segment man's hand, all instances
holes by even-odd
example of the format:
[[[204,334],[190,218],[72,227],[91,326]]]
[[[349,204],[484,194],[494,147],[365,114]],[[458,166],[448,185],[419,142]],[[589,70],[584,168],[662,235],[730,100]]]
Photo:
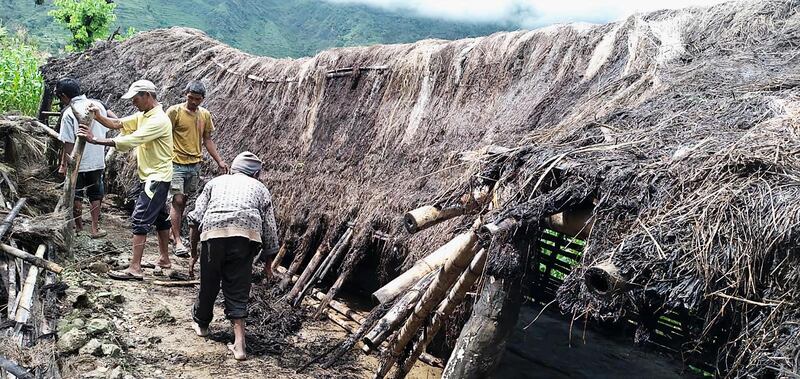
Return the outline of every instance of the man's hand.
[[[193,252],[192,254],[192,258],[190,262],[189,274],[190,278],[195,278],[195,266],[197,262],[197,257],[196,252]]]
[[[66,174],[66,171],[67,167],[66,162],[63,162],[63,160],[59,166],[58,171],[59,174],[64,175]]]
[[[81,123],[78,133],[77,132],[78,137],[82,137],[86,139],[86,142],[90,143],[94,143],[96,141],[88,125],[82,124]]]
[[[219,168],[223,175],[224,174],[228,174],[230,169],[229,165],[224,161],[219,161],[221,162],[217,162]]]
[[[95,114],[95,116],[99,114],[100,113],[100,109],[96,104],[92,103],[90,103],[87,108],[87,111]]]

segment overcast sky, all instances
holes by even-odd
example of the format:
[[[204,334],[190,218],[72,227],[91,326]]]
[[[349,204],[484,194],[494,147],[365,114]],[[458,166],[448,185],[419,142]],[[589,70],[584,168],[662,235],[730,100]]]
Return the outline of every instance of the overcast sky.
[[[457,21],[488,22],[510,22],[528,28],[564,22],[586,22],[603,23],[623,18],[634,13],[669,8],[681,8],[689,6],[703,6],[725,2],[721,0],[554,0],[326,0],[335,3],[364,4],[388,10],[399,11],[422,16]]]

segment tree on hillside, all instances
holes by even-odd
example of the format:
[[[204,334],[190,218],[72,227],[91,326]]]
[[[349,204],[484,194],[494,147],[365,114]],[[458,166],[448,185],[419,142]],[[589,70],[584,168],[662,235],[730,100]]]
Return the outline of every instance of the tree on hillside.
[[[53,4],[55,8],[49,12],[52,17],[72,33],[72,43],[66,47],[69,50],[83,50],[89,47],[94,42],[106,38],[109,33],[109,27],[114,22],[116,17],[114,11],[116,4],[108,2],[105,0],[54,0]]]

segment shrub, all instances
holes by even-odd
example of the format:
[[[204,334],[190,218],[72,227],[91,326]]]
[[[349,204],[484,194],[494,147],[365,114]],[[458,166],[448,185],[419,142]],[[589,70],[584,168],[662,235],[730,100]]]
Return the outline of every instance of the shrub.
[[[106,38],[109,33],[109,27],[114,22],[116,17],[114,11],[116,4],[107,2],[106,0],[54,0],[52,5],[56,8],[48,12],[53,18],[71,32],[72,36],[71,44],[66,46],[67,51],[83,50],[87,48],[96,41]]]

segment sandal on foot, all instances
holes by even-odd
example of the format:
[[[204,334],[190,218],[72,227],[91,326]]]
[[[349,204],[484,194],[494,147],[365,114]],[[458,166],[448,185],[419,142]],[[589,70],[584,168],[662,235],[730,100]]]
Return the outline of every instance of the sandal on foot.
[[[174,249],[174,255],[178,257],[184,258],[188,258],[190,256],[189,252],[187,248],[182,246],[183,247],[181,247]]]
[[[116,280],[134,280],[143,281],[143,275],[137,275],[133,274],[128,271],[119,271],[113,270],[106,273],[110,278]]]

